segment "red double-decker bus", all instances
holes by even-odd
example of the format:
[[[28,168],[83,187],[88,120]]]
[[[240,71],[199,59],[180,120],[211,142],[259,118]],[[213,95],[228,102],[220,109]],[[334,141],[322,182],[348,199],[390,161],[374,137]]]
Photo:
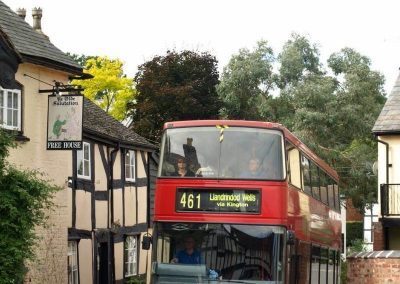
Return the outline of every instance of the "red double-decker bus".
[[[218,120],[169,122],[164,125],[155,197],[154,227],[152,241],[153,256],[151,283],[339,283],[341,240],[341,225],[338,180],[338,174],[283,126],[276,123],[248,121]]]

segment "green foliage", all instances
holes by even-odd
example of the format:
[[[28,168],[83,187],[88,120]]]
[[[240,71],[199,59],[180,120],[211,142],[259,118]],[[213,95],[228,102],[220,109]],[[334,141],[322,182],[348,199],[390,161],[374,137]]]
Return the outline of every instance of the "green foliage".
[[[342,284],[346,284],[347,282],[347,263],[345,259],[342,259],[341,263],[340,278],[340,283]]]
[[[371,130],[386,100],[383,88],[384,82],[383,76],[370,68],[370,59],[350,48],[345,48],[329,57],[325,66],[320,62],[318,47],[305,37],[293,34],[276,57],[265,42],[260,42],[254,51],[240,50],[239,55],[234,55],[226,67],[217,90],[223,103],[221,114],[223,118],[265,120],[280,122],[293,132],[323,159],[335,168],[341,178],[340,187],[345,195],[353,199],[353,204],[360,210],[376,200],[376,178],[372,173],[371,166],[377,158],[377,145],[371,136]]]
[[[363,239],[355,239],[352,241],[352,245],[348,247],[348,254],[354,253],[363,252],[367,251],[365,245],[365,243]]]
[[[7,149],[13,145],[10,135],[0,130],[0,217],[0,283],[22,283],[23,278],[26,271],[24,264],[26,260],[34,258],[33,248],[37,240],[34,230],[35,226],[44,225],[46,220],[46,211],[53,207],[52,196],[59,189],[47,183],[42,174],[35,171],[21,171],[7,164],[6,160],[8,153]]]
[[[363,239],[363,222],[346,222],[346,241],[347,247],[351,247],[355,245],[360,242],[358,240]]]
[[[217,63],[215,57],[207,53],[197,53],[193,51],[186,51],[178,52],[169,50],[165,56],[155,56],[152,60],[147,62],[140,66],[135,78],[138,93],[136,98],[137,104],[131,109],[134,123],[133,129],[139,134],[154,141],[159,141],[160,136],[163,124],[168,121],[177,120],[209,119],[217,118],[220,104],[215,87],[219,82],[218,78]]]
[[[284,46],[282,51],[278,57],[280,65],[279,71],[279,75],[281,87],[301,81],[307,74],[322,74],[321,65],[319,61],[319,52],[316,45],[311,45],[307,38],[294,33]]]
[[[86,62],[90,59],[96,59],[96,56],[89,56],[81,54],[81,55],[76,54],[72,54],[68,52],[66,54],[72,58],[74,60],[80,65],[83,67],[87,66],[86,65]]]
[[[97,57],[87,56],[89,57],[75,55],[77,61],[84,61],[85,65],[85,72],[93,76],[91,79],[79,80],[73,80],[72,85],[81,85],[84,89],[84,95],[98,105],[104,110],[118,120],[122,120],[126,118],[127,115],[128,105],[133,104],[136,93],[132,78],[128,78],[123,72],[123,62],[117,59],[110,59],[106,57]]]
[[[274,87],[274,82],[275,78],[272,75],[272,62],[274,61],[273,52],[266,41],[260,41],[252,52],[247,49],[241,49],[238,54],[233,56],[223,71],[221,82],[218,86],[217,91],[220,98],[224,105],[220,112],[221,118],[240,119],[255,119],[259,118],[262,111],[266,107],[266,102],[269,98],[270,92]]]

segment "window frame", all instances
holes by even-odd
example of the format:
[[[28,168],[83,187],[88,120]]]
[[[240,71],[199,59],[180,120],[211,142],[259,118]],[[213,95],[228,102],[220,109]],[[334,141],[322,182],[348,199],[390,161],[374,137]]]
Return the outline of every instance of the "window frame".
[[[84,141],[83,141],[81,150],[77,150],[76,154],[77,158],[76,164],[77,170],[77,177],[81,179],[90,180],[91,180],[92,173],[91,170],[92,161],[91,152],[91,143]],[[82,152],[82,174],[79,174],[79,160],[80,152]],[[88,161],[88,175],[84,175],[85,171],[85,160]],[[85,145],[87,145],[88,153],[88,159],[85,159]]]
[[[0,118],[1,123],[0,126],[1,128],[9,130],[13,130],[22,131],[22,91],[19,89],[5,89],[0,86],[0,92],[4,93],[3,94],[3,97],[0,101],[0,107],[3,111],[2,118]],[[10,91],[12,95],[16,94],[17,96],[17,100],[18,100],[16,109],[15,110],[13,105],[9,109],[8,104],[8,94]],[[13,126],[13,115],[11,118],[11,124],[8,124],[8,111],[11,109],[11,111],[17,111],[17,126]]]
[[[311,160],[303,154],[301,153],[300,159],[301,167],[302,185],[302,189],[307,195],[312,196],[312,188],[311,181],[312,183],[311,176],[311,168],[310,163],[311,165]],[[307,176],[307,181],[306,179]]]
[[[80,283],[79,262],[79,256],[78,247],[79,242],[77,241],[69,240],[68,243],[68,251],[67,255],[68,261],[67,260],[68,270],[68,284],[78,284]],[[70,257],[72,260],[72,264],[73,264],[75,264],[76,269],[74,270],[72,265],[71,270],[70,269]],[[73,248],[71,252],[70,247],[71,249],[70,244],[73,244],[72,248]]]
[[[139,259],[139,245],[138,247],[139,239],[139,235],[127,235],[125,236],[124,245],[124,278],[126,278],[139,275],[138,265]],[[136,252],[133,261],[130,261],[129,256],[130,251],[134,251]],[[131,239],[135,240],[135,247],[133,246],[129,246],[128,240]],[[130,268],[132,263],[133,264],[132,268],[135,268],[136,271],[130,271],[129,266]]]
[[[125,181],[131,182],[135,182],[136,180],[136,152],[135,150],[131,150],[127,149],[124,155],[124,167]],[[129,167],[129,172],[132,176],[131,177],[127,177],[127,167]],[[127,158],[129,155],[129,160],[127,164]]]

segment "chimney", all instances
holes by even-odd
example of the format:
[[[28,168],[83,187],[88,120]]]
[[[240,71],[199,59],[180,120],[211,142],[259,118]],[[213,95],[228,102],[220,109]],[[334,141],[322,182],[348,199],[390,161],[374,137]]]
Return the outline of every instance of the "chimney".
[[[25,20],[26,14],[26,9],[22,8],[18,8],[16,12],[18,16],[24,20]]]
[[[40,8],[34,8],[32,9],[33,25],[33,29],[39,33],[45,35],[42,30],[41,27],[42,9]]]

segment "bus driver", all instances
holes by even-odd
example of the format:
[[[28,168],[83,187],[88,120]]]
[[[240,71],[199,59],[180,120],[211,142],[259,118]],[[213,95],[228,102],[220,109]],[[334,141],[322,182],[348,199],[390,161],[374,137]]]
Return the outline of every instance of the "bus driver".
[[[200,253],[195,247],[195,241],[193,237],[189,236],[184,238],[184,249],[178,252],[175,257],[171,260],[171,263],[192,264],[201,264],[201,257]]]

